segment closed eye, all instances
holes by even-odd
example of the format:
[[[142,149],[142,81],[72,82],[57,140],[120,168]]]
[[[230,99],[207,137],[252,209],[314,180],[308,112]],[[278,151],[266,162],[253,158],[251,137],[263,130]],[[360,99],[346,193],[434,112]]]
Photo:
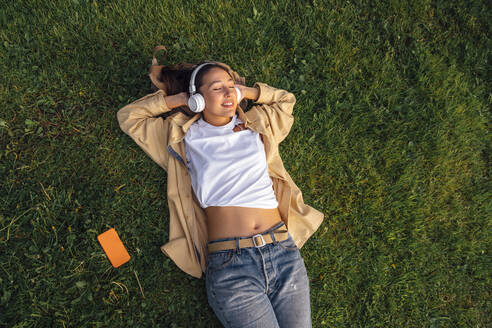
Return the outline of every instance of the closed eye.
[[[221,90],[221,88],[214,88],[216,89],[212,89],[215,90]],[[228,87],[232,89],[235,87],[233,86],[232,87]]]

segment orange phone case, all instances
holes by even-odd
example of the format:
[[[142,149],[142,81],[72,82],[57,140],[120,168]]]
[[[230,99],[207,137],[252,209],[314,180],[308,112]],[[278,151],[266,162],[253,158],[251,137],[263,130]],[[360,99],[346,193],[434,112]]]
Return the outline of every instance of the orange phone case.
[[[117,233],[115,229],[112,228],[97,236],[98,240],[114,268],[116,268],[129,261],[130,260],[130,256],[127,251]]]

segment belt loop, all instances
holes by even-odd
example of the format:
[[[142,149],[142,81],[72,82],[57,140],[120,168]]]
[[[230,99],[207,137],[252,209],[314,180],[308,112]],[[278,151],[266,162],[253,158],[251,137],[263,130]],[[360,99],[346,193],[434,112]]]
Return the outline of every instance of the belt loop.
[[[268,232],[270,233],[271,237],[274,242],[274,244],[275,246],[278,242],[275,237],[274,234],[274,232],[272,231]]]
[[[235,238],[236,244],[236,250],[238,255],[242,254],[241,253],[241,251],[239,243],[239,237],[237,237]]]

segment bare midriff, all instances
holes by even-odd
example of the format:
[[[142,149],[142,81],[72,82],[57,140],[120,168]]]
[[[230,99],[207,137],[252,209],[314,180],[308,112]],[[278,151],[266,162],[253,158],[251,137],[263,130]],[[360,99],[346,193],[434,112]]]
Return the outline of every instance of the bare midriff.
[[[268,209],[233,206],[210,206],[204,209],[207,216],[208,239],[211,241],[222,238],[239,237],[245,237],[255,235],[271,228],[282,221],[278,208]]]

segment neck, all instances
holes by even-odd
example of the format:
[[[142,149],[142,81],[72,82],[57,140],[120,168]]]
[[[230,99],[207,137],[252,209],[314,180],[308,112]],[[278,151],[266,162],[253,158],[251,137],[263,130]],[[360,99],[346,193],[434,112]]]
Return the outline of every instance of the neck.
[[[207,115],[204,114],[202,117],[203,117],[204,121],[214,126],[222,126],[226,125],[231,122],[232,118],[233,117],[229,117],[217,116],[211,117]]]

